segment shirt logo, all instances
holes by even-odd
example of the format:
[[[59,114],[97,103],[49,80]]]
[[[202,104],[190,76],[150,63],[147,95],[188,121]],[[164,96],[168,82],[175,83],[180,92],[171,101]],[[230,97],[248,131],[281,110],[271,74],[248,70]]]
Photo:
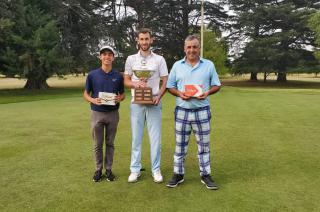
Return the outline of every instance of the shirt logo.
[[[111,80],[114,82],[118,81],[117,80],[116,78]]]

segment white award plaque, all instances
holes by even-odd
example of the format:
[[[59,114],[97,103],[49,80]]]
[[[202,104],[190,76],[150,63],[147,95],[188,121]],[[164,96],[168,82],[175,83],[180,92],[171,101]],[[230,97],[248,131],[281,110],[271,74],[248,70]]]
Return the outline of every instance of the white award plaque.
[[[114,93],[103,92],[99,92],[98,96],[101,100],[101,104],[106,105],[116,105],[115,98],[116,94]]]

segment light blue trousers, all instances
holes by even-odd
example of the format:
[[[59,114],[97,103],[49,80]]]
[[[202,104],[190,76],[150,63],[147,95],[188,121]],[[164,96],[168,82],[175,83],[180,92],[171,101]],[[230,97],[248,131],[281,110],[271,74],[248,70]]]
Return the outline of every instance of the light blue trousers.
[[[147,126],[147,130],[148,130],[150,146],[151,160],[152,174],[160,170],[161,148],[161,133],[162,111],[162,107],[160,102],[158,106],[152,105],[147,105],[131,104],[131,117],[132,139],[132,146],[131,159],[130,172],[140,172],[141,166],[142,168],[141,161],[141,148],[143,136],[144,129],[145,123]]]

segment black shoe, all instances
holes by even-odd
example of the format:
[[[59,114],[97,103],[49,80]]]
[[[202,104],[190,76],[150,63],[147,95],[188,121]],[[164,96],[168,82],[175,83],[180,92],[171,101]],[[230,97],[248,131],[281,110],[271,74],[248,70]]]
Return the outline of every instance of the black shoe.
[[[206,185],[207,188],[213,190],[217,190],[219,187],[218,186],[213,180],[210,175],[205,175],[201,177],[201,182]]]
[[[106,177],[107,181],[114,181],[115,180],[115,176],[113,174],[111,170],[106,170]]]
[[[177,185],[183,182],[184,182],[184,175],[178,174],[174,174],[172,178],[168,183],[166,186],[172,188],[176,187]]]
[[[102,171],[95,171],[94,175],[92,180],[95,182],[99,182],[101,180],[102,176]]]

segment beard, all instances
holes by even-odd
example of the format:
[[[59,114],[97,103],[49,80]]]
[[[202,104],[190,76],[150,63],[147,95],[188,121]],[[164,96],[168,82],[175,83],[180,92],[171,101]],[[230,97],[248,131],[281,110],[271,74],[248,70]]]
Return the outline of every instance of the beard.
[[[151,45],[147,44],[149,45],[142,45],[144,46],[140,45],[139,46],[142,51],[148,51],[150,49]]]

